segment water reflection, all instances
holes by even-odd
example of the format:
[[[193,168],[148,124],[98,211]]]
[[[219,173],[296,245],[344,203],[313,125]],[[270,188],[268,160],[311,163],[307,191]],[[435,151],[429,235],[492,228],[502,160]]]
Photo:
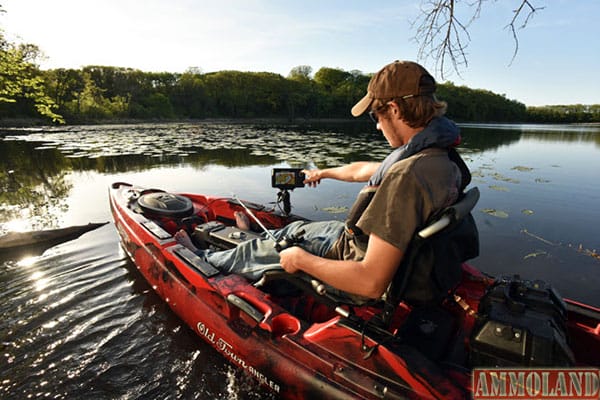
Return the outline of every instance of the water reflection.
[[[208,165],[220,165],[228,167],[266,166],[284,163],[295,166],[315,165],[319,167],[334,166],[358,160],[375,160],[383,158],[389,150],[386,142],[371,124],[360,122],[292,125],[202,123],[81,126],[0,130],[3,139],[0,143],[0,220],[3,224],[3,231],[14,228],[22,221],[28,221],[26,229],[54,227],[60,222],[54,217],[70,206],[63,202],[73,185],[66,177],[70,171],[94,171],[105,174],[147,170],[159,166],[188,165],[200,171]],[[478,154],[516,143],[524,139],[548,142],[571,142],[600,144],[599,128],[582,126],[510,125],[466,125],[462,128],[463,142],[461,150],[470,161]],[[482,165],[474,176],[482,176]],[[498,180],[503,180],[500,175],[495,175]],[[504,190],[500,185],[494,190]]]
[[[52,218],[63,211],[65,205],[63,201],[73,186],[64,178],[71,167],[62,154],[56,151],[38,151],[31,143],[20,141],[5,141],[0,144],[0,209],[0,222],[13,221],[12,228],[17,229],[26,228],[18,221],[29,220],[32,228],[52,225]]]
[[[493,135],[511,135],[516,136],[517,140],[521,137],[542,141],[553,142],[593,142],[600,147],[600,124],[594,124],[553,125],[533,124],[461,124],[463,132],[471,130],[478,131],[484,130]]]
[[[383,158],[389,150],[384,138],[369,124],[356,123],[288,125],[213,123],[157,124],[56,127],[29,129],[12,129],[0,131],[3,139],[0,143],[0,215],[1,231],[49,228],[59,225],[59,216],[72,206],[66,200],[77,182],[73,182],[73,173],[90,171],[108,176],[144,172],[158,168],[177,169],[185,168],[200,171],[217,166],[225,167],[230,180],[236,168],[245,168],[246,176],[251,176],[250,167],[268,167],[280,164],[299,166],[334,166],[358,160],[375,160]],[[559,192],[567,190],[573,195],[599,178],[597,170],[591,166],[584,168],[576,164],[586,158],[595,159],[594,149],[600,141],[600,127],[528,125],[464,125],[462,129],[463,142],[460,149],[472,169],[475,184],[485,188],[481,211],[489,216],[521,222],[523,217],[556,214],[559,203],[568,194]],[[353,197],[349,192],[345,199],[317,207],[341,219]],[[597,196],[597,190],[583,190],[585,196]],[[588,229],[576,239],[586,240]],[[579,207],[587,206],[588,202],[581,198]],[[543,205],[549,198],[555,204]],[[515,198],[523,203],[516,205]],[[89,204],[100,208],[104,205]]]

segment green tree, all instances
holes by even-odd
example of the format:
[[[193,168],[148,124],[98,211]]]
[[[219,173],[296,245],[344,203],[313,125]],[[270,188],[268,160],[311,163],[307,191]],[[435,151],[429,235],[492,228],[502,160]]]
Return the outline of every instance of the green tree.
[[[76,87],[70,100],[66,102],[63,106],[65,114],[76,121],[85,121],[111,118],[122,118],[128,116],[129,106],[129,96],[125,95],[116,95],[110,98],[105,95],[106,89],[97,86],[91,77],[89,72],[84,69],[81,73]]]
[[[52,70],[46,71],[45,76],[46,85],[48,94],[53,100],[60,110],[70,101],[78,99],[85,88],[86,82],[85,74],[81,70],[69,69],[61,69]]]
[[[333,92],[336,88],[340,87],[343,83],[351,77],[351,74],[345,71],[339,69],[323,67],[315,73],[314,80],[325,90],[329,92]]]
[[[288,79],[296,81],[304,82],[308,82],[311,78],[312,71],[312,67],[305,65],[299,65],[301,66],[294,67],[290,72],[288,76]]]
[[[206,88],[203,76],[198,69],[190,69],[179,76],[171,91],[170,98],[176,114],[182,117],[189,118],[201,118],[215,115],[214,103],[212,98],[207,95]]]
[[[16,103],[21,101],[32,102],[35,109],[39,114],[50,119],[55,122],[65,123],[62,116],[54,112],[56,105],[52,99],[45,92],[44,81],[40,70],[32,61],[39,56],[39,50],[37,46],[24,44],[15,45],[6,41],[0,31],[0,103]]]
[[[36,62],[41,55],[39,48],[31,44],[18,44],[9,42],[5,37],[4,33],[0,28],[0,104],[15,104],[20,102],[30,103],[39,114],[56,122],[64,123],[62,116],[54,112],[56,105],[52,99],[46,94],[43,77]],[[0,5],[0,13],[4,12]]]

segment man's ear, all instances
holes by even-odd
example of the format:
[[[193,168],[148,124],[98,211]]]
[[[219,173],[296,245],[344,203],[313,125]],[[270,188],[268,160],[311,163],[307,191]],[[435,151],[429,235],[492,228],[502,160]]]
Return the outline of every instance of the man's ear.
[[[399,106],[398,105],[395,101],[392,101],[388,104],[390,105],[390,109],[393,115],[393,118],[401,119],[402,117]]]

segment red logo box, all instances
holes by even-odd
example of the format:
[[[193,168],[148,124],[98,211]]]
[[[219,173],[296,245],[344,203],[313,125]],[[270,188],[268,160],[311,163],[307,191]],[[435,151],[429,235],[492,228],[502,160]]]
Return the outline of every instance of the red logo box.
[[[474,400],[526,399],[579,400],[596,400],[600,398],[600,369],[594,368],[475,368],[472,374],[472,391]]]

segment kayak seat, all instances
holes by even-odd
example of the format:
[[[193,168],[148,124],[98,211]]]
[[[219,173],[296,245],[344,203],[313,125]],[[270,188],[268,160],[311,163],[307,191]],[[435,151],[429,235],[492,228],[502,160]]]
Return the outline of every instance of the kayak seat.
[[[366,301],[357,301],[350,297],[337,295],[328,290],[328,286],[303,273],[289,274],[284,271],[267,271],[255,285],[259,287],[271,281],[284,279],[316,297],[320,301],[334,308],[343,316],[349,316],[349,309],[358,306],[370,305],[381,309],[381,313],[376,316],[378,320],[373,322],[383,328],[388,328],[400,302],[404,302],[412,307],[434,307],[440,304],[460,282],[462,275],[462,263],[479,255],[479,242],[477,228],[471,213],[480,196],[478,188],[474,187],[463,194],[459,201],[438,213],[415,234],[396,273],[381,299]]]
[[[479,255],[479,234],[473,217],[471,213],[479,199],[480,193],[478,188],[474,187],[463,194],[457,203],[446,208],[432,218],[424,227],[415,234],[396,273],[382,298],[383,302],[382,323],[388,326],[400,300],[414,307],[427,307],[440,305],[458,285],[462,278],[462,263]]]

